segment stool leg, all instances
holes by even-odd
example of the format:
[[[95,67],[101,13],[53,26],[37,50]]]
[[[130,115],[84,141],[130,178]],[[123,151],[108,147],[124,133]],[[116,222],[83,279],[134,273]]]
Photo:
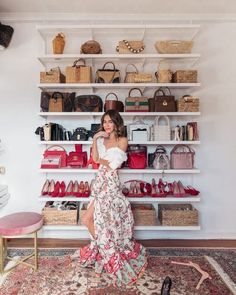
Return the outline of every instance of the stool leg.
[[[4,268],[4,239],[1,235],[0,237],[0,273],[3,274]]]
[[[38,255],[37,240],[37,232],[35,232],[34,235],[34,245],[35,259],[35,268],[37,271],[38,267]]]

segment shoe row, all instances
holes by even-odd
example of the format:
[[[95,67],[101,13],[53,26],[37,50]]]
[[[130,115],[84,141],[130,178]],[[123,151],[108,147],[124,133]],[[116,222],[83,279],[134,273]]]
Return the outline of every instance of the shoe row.
[[[182,183],[181,181],[177,181],[171,182],[169,183],[164,181],[160,178],[158,182],[153,178],[151,182],[151,183],[139,180],[132,180],[126,181],[122,188],[122,192],[125,196],[130,197],[141,197],[145,196],[158,197],[165,197],[169,196],[180,197],[186,197],[190,195],[195,196],[197,196],[200,192],[191,186],[189,186],[185,187]]]
[[[44,184],[41,191],[41,195],[43,196],[48,195],[52,197],[63,197],[67,196],[82,197],[89,197],[91,190],[88,181],[82,181],[78,182],[77,180],[75,181],[70,181],[66,187],[66,185],[64,181],[58,182],[60,181],[49,180],[47,179]]]

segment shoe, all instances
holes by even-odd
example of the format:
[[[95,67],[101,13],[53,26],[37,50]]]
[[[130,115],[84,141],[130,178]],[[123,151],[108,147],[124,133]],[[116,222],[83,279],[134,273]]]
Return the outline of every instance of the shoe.
[[[124,184],[122,187],[122,191],[123,195],[127,197],[129,194],[129,190]]]
[[[184,188],[186,194],[194,195],[195,196],[199,195],[200,191],[197,190],[191,186],[187,186],[187,188]]]
[[[178,181],[179,193],[180,196],[182,197],[186,196],[185,188],[184,187],[181,181]]]
[[[173,193],[174,197],[179,197],[180,195],[178,183],[175,181],[173,183]]]
[[[60,184],[60,187],[58,197],[64,197],[66,192],[65,190],[66,188],[65,183],[63,180]]]
[[[152,178],[152,183],[151,184],[152,188],[151,195],[156,195],[157,193],[155,180],[156,179]]]
[[[55,188],[55,181],[53,180],[51,180],[50,183],[48,190],[48,195],[50,195],[51,196]]]
[[[73,191],[72,195],[76,197],[78,197],[79,187],[78,181],[75,181],[73,185],[72,193]]]
[[[145,183],[144,182],[140,182],[140,190],[143,195],[145,192]]]
[[[50,187],[50,183],[48,179],[47,179],[44,184],[41,191],[41,195],[48,195],[49,187]]]
[[[168,275],[164,280],[164,281],[162,285],[161,291],[161,295],[170,295],[170,291],[172,283],[171,279]]]
[[[151,195],[152,191],[152,185],[150,183],[146,183],[145,186],[145,190],[146,188],[147,195]]]
[[[76,196],[80,197],[83,197],[84,196],[85,186],[83,181],[80,181],[79,187],[78,190],[78,195]]]
[[[168,191],[169,189],[168,194],[169,195],[173,195],[174,188],[173,187],[173,183],[169,183],[167,184],[168,186]]]
[[[55,185],[54,190],[51,194],[52,197],[58,197],[60,192],[60,183],[58,180]]]
[[[66,196],[72,196],[73,194],[73,181],[70,181],[68,185],[67,186],[65,193]]]
[[[84,188],[84,197],[89,197],[90,195],[90,190],[89,186],[88,181],[85,181]]]
[[[167,182],[163,182],[161,178],[160,178],[157,187],[158,185],[158,187],[160,194],[164,194],[162,195],[166,194],[165,187],[167,186]]]

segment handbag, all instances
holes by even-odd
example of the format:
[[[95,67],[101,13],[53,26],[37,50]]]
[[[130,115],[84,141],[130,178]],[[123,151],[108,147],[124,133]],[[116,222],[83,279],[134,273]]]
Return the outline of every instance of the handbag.
[[[163,146],[159,145],[158,145],[155,150],[154,155],[153,165],[152,165],[154,169],[163,170],[171,169],[170,168],[170,164],[169,157],[168,157],[166,149]]]
[[[171,94],[170,89],[167,87],[161,87],[156,90],[154,94],[154,97],[148,99],[149,107],[149,111],[152,112],[176,112],[176,108],[175,97],[172,95]],[[165,93],[164,89],[167,89],[169,93],[167,96]],[[161,92],[161,96],[160,94]]]
[[[96,83],[120,83],[120,71],[117,69],[116,68],[114,63],[109,61],[104,64],[102,69],[98,69],[96,72],[95,84]],[[107,70],[106,65],[111,64],[113,65],[113,69],[108,69]]]
[[[88,132],[88,137],[94,138],[93,137],[98,131],[101,125],[100,123],[92,123],[91,126],[90,130]]]
[[[171,169],[193,169],[194,167],[194,161],[195,153],[189,146],[185,145],[175,145],[173,149],[171,150],[170,155]]]
[[[55,67],[57,68],[53,68],[48,71],[44,72],[40,72],[40,83],[65,83],[65,75],[62,74],[59,67]]]
[[[90,149],[90,157],[88,161],[86,166],[89,167],[93,166],[92,167],[92,169],[98,169],[100,165],[101,164],[97,163],[93,160],[92,153],[92,146]]]
[[[134,120],[131,124],[128,125],[128,134],[129,140],[133,140],[132,134],[133,130],[141,129],[141,130],[145,129],[147,130],[148,138],[147,140],[151,139],[150,138],[150,126],[144,122],[141,118],[136,119],[135,117]]]
[[[9,45],[12,38],[12,36],[14,32],[14,31],[13,27],[6,25],[5,25],[0,22],[0,46],[4,46],[2,47],[7,48]]]
[[[44,158],[60,158],[60,168],[62,167],[66,167],[67,165],[67,154],[65,150],[62,146],[57,145],[53,145],[45,150],[44,155],[43,153]]]
[[[128,96],[125,100],[125,111],[128,112],[147,112],[149,111],[148,98],[144,96],[143,95],[142,91],[138,88],[133,88],[131,89],[130,90]],[[133,91],[135,90],[139,91],[140,95],[141,96],[131,96],[132,91]]]
[[[72,136],[71,140],[76,141],[87,141],[88,139],[88,131],[85,129],[87,128],[81,127],[77,128],[76,128],[72,135]]]
[[[157,145],[156,150],[155,148],[155,152],[151,153],[148,153],[148,165],[149,167],[153,167],[153,163],[156,155],[161,154],[159,153],[163,153],[167,154],[167,152],[164,146],[160,145]]]
[[[129,64],[126,66],[125,75],[124,83],[147,83],[152,81],[152,74],[144,73],[139,73],[137,67],[133,64]],[[132,66],[136,69],[133,71],[129,71],[128,73],[128,66]]]
[[[41,164],[41,169],[50,169],[61,168],[61,157],[59,156],[55,157],[47,157],[42,159]]]
[[[144,46],[143,41],[133,41],[121,40],[123,41],[119,41],[119,45],[116,47],[116,51],[120,53],[120,54],[124,54],[128,53],[128,54],[132,53],[136,54],[142,52],[145,48],[145,44]]]
[[[54,92],[50,98],[49,101],[49,112],[63,112],[64,108],[63,100],[63,96],[62,93],[58,92]]]
[[[161,60],[158,65],[157,72],[155,72],[156,80],[157,78],[157,83],[170,83],[172,80],[172,76],[173,74],[171,70],[169,69],[161,69],[161,63],[162,65],[165,61],[167,64],[167,61],[165,60]]]
[[[147,147],[142,145],[128,145],[127,154],[127,166],[131,169],[142,169],[146,168],[147,162]]]
[[[87,152],[79,152],[71,151],[73,152],[69,152],[69,154],[67,158],[67,166],[74,167],[74,168],[79,167],[77,168],[86,167],[87,161]]]
[[[97,41],[93,40],[89,40],[81,45],[81,49],[80,53],[83,54],[101,54],[102,52],[101,46],[100,45]]]
[[[56,92],[59,93],[63,98],[63,111],[65,112],[69,112],[73,111],[74,107],[75,92],[70,93],[66,93]],[[41,98],[40,103],[41,111],[44,112],[48,112],[49,110],[49,101],[52,96],[53,96],[54,92],[41,92]]]
[[[158,116],[155,118],[155,122],[153,126],[154,136],[154,140],[157,141],[170,141],[171,139],[171,134],[170,121],[168,116]],[[159,122],[160,118],[164,118],[166,122],[166,125],[160,125]]]
[[[103,109],[103,103],[102,98],[96,95],[80,95],[74,98],[74,110],[77,112],[101,112]]]
[[[91,83],[92,81],[92,73],[91,68],[90,66],[86,66],[85,60],[81,58],[76,60],[75,60],[72,66],[66,67],[66,83]],[[82,62],[82,66],[80,63],[80,65],[77,63]]]
[[[116,94],[111,92],[112,93],[108,93],[105,98],[104,110],[105,112],[109,110],[115,110],[119,112],[124,112],[124,106],[123,102],[119,101],[118,98]],[[115,96],[115,99],[108,99],[110,100],[106,99],[111,95]]]

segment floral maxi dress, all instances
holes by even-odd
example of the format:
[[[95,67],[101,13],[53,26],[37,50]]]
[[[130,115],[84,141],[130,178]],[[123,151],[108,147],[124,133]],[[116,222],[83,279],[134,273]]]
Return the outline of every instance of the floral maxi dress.
[[[80,249],[79,258],[81,265],[86,267],[95,265],[95,272],[100,273],[103,271],[116,276],[116,284],[119,286],[123,284],[131,284],[135,282],[139,276],[141,276],[147,265],[147,260],[146,251],[144,247],[133,239],[133,226],[134,222],[130,204],[121,191],[117,168],[127,159],[126,153],[117,146],[112,148],[106,149],[101,137],[97,141],[98,152],[100,157],[109,161],[109,166],[113,169],[108,169],[104,166],[100,165],[98,172],[95,179],[91,194],[90,206],[94,200],[94,217],[95,239],[91,238],[91,243]]]

